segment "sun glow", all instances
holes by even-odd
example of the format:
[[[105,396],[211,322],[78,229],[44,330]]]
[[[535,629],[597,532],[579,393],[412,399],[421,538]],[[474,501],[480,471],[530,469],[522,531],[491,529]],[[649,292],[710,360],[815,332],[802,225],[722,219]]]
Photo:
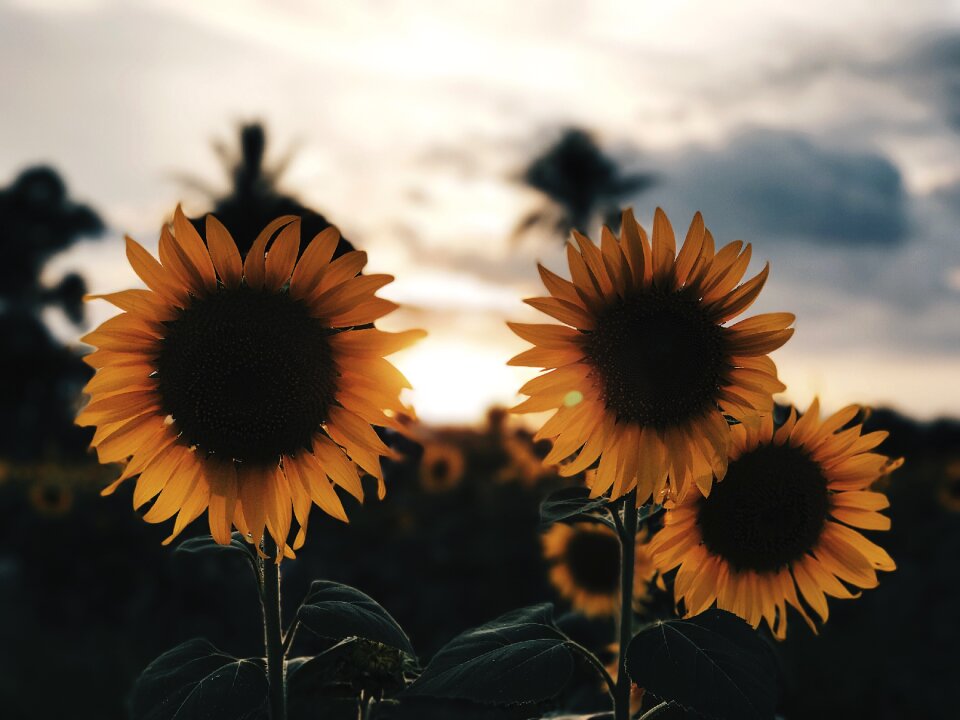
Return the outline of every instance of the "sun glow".
[[[391,358],[414,386],[409,398],[421,419],[434,423],[451,424],[472,424],[480,420],[491,406],[513,406],[517,399],[513,391],[527,374],[524,369],[507,367],[505,363],[511,350],[499,344],[485,342],[479,335],[458,337],[451,333],[431,332],[420,344]]]

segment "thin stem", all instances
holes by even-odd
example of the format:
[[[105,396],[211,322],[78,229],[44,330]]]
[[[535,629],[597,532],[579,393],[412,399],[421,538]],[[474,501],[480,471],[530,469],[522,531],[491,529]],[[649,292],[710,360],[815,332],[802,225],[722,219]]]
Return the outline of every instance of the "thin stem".
[[[294,639],[300,623],[299,619],[295,618],[286,632],[284,636],[283,647],[283,656],[286,657],[289,653]]]
[[[625,529],[621,518],[620,511],[620,507],[622,507],[622,502],[619,507],[613,508],[610,513],[613,519],[614,525],[617,532],[621,539],[625,533]]]
[[[652,720],[662,713],[664,711],[668,709],[669,703],[665,701],[655,706],[642,715],[639,720]]]
[[[359,720],[371,720],[374,704],[374,699],[373,695],[367,695],[362,692],[360,697],[359,708]]]
[[[615,720],[630,720],[630,699],[632,682],[626,670],[626,652],[632,638],[633,622],[633,589],[634,579],[635,545],[638,522],[636,488],[624,497],[623,504],[622,532],[619,533],[621,546],[621,579],[620,583],[621,601],[618,632],[619,637],[618,677],[615,692]]]
[[[573,650],[583,657],[602,677],[606,685],[608,695],[612,704],[616,703],[614,695],[616,684],[604,665],[600,661],[596,656],[585,647],[574,641],[568,638],[566,644]]]
[[[271,720],[286,720],[286,689],[284,649],[280,601],[280,565],[276,562],[277,546],[268,533],[264,538],[264,552],[267,557],[260,560],[262,579],[261,593],[264,627],[264,637],[269,695],[270,714]]]

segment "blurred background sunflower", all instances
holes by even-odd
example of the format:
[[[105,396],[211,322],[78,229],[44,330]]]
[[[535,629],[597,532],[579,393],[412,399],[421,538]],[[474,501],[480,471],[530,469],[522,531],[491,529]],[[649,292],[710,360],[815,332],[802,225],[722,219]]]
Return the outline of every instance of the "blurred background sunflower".
[[[557,592],[577,610],[590,617],[614,616],[619,612],[620,596],[620,544],[615,532],[605,525],[592,523],[556,523],[542,537],[544,558],[548,561],[550,580]],[[650,584],[656,574],[656,568],[649,550],[647,532],[644,530],[637,534],[634,577],[634,604],[640,606],[646,600]]]
[[[463,455],[459,448],[453,444],[427,441],[423,446],[423,452],[420,463],[420,480],[425,491],[432,492],[442,492],[450,489],[458,484],[464,472],[464,460]]]

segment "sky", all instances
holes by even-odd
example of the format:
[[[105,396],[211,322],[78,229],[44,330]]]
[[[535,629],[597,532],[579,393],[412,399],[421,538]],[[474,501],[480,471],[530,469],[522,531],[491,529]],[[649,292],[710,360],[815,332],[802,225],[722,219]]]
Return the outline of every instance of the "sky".
[[[517,389],[532,371],[505,367],[505,361],[526,346],[505,327],[504,320],[537,321],[521,298],[541,294],[535,261],[564,273],[563,240],[544,232],[513,238],[514,226],[543,199],[517,180],[523,166],[568,127],[586,128],[624,169],[654,173],[658,183],[629,201],[644,224],[661,205],[681,235],[698,208],[719,242],[741,239],[754,243],[752,272],[771,262],[770,280],[752,312],[787,310],[797,314],[795,337],[773,356],[789,389],[781,399],[805,406],[817,393],[828,410],[852,402],[894,406],[921,418],[960,414],[960,10],[956,3],[922,1],[690,2],[397,2],[390,0],[343,3],[222,1],[0,0],[0,186],[30,164],[49,162],[62,173],[74,198],[96,207],[111,229],[104,238],[82,242],[51,261],[44,274],[50,283],[71,269],[83,272],[94,292],[139,284],[122,255],[124,232],[155,248],[160,225],[180,200],[189,215],[207,211],[209,199],[182,179],[188,175],[224,191],[226,181],[211,145],[217,139],[233,142],[239,123],[262,119],[269,131],[268,159],[292,158],[281,185],[321,211],[370,256],[369,270],[397,276],[381,294],[405,305],[383,323],[384,328],[426,327],[429,338],[394,358],[416,387],[411,396],[421,418],[442,423],[476,422],[491,404],[514,405]],[[51,312],[50,327],[71,345],[81,333]],[[92,323],[109,316],[109,306],[92,305]]]

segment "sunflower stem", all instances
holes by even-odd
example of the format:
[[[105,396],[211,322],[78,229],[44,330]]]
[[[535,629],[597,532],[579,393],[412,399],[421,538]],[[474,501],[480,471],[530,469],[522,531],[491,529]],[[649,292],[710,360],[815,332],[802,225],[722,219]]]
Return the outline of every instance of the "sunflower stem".
[[[566,644],[571,649],[587,661],[598,673],[604,681],[608,695],[612,704],[616,701],[614,693],[616,688],[616,684],[604,665],[590,650],[571,639],[567,638]]]
[[[664,701],[655,706],[642,715],[638,720],[652,720],[658,716],[665,713],[670,708],[670,704],[668,702]]]
[[[269,535],[265,535],[263,543],[266,558],[260,560],[262,577],[261,594],[264,628],[264,638],[269,695],[270,715],[271,720],[286,720],[286,688],[284,644],[281,613],[280,566],[276,561],[277,547],[274,541]]]
[[[626,670],[626,652],[633,635],[633,595],[635,552],[635,545],[638,522],[636,488],[624,497],[622,505],[623,515],[620,536],[621,550],[620,557],[621,567],[620,579],[621,601],[618,626],[619,644],[618,672],[615,693],[615,720],[630,720],[630,701],[632,681]]]

